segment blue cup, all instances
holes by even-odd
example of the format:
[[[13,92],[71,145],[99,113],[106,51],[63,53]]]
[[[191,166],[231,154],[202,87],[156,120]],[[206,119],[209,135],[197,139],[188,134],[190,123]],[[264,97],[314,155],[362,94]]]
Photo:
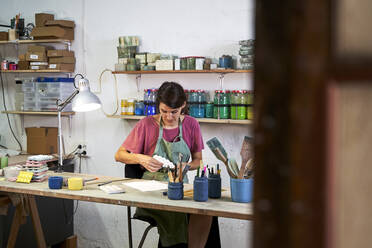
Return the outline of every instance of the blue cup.
[[[183,199],[183,182],[174,183],[172,182],[168,182],[168,192],[167,194],[169,199],[174,200],[179,200]]]
[[[193,197],[194,201],[204,202],[208,200],[208,181],[207,177],[195,177],[193,185]]]
[[[50,189],[61,189],[62,187],[63,181],[63,177],[57,176],[52,176],[54,177],[50,177],[49,176],[48,183]]]
[[[232,201],[237,202],[244,203],[248,203],[252,201],[253,191],[253,179],[238,179],[230,178],[230,185],[231,195]]]
[[[208,194],[209,198],[220,198],[221,196],[221,178],[219,174],[210,174],[208,178]]]

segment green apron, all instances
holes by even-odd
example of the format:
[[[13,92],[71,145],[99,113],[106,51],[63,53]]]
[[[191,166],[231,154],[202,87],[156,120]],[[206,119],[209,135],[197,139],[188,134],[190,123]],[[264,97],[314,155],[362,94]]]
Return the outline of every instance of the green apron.
[[[187,243],[188,237],[188,224],[187,215],[184,213],[171,212],[167,211],[141,208],[136,209],[135,217],[141,219],[146,219],[146,217],[151,217],[157,222],[158,232],[159,233],[162,246],[171,246],[180,243]],[[179,135],[171,142],[166,141],[163,137],[163,130],[162,121],[160,117],[159,135],[154,153],[153,155],[158,155],[166,158],[175,164],[178,162],[179,153],[182,153],[182,162],[188,162],[191,156],[191,153],[186,143],[183,139],[182,128],[182,124],[180,120],[179,125]],[[153,172],[146,171],[142,178],[148,180],[168,181],[168,175],[166,171],[161,169],[161,171]],[[188,179],[186,174],[183,182],[187,183]]]

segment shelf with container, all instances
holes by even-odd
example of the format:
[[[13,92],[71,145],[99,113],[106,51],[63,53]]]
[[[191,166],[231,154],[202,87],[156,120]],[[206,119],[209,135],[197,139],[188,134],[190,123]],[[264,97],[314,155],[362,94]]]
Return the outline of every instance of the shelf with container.
[[[200,123],[205,123],[224,124],[234,124],[249,125],[253,124],[253,120],[241,120],[227,119],[223,119],[203,118],[194,118]],[[115,115],[113,116],[109,116],[109,118],[123,119],[128,120],[140,120],[146,117],[146,116],[126,115]]]
[[[58,114],[58,112],[54,111],[1,111],[1,113],[5,114],[9,114],[20,115],[21,117],[21,127],[22,133],[23,135],[24,125],[24,115],[37,116],[57,116]],[[75,112],[70,111],[68,112],[61,112],[61,115],[69,118],[69,130],[73,129],[72,128],[72,116],[75,115]]]
[[[69,51],[71,51],[71,45],[72,41],[71,40],[61,39],[41,39],[39,40],[24,40],[4,41],[0,41],[0,45],[8,45],[6,44],[15,45],[18,54],[18,45],[22,45],[41,44],[49,44],[47,43],[61,44],[65,45],[65,49]],[[46,69],[34,70],[28,69],[26,70],[1,70],[0,72],[3,73],[66,73],[69,78],[74,71],[75,70],[68,70],[50,69]]]

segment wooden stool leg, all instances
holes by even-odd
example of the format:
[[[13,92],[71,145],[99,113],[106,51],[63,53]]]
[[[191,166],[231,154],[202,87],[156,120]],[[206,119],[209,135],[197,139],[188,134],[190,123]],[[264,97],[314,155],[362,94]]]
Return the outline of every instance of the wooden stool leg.
[[[12,224],[8,241],[7,246],[7,248],[12,248],[15,246],[18,233],[20,226],[26,222],[26,217],[24,216],[22,216],[22,206],[20,203],[16,208],[12,223]]]
[[[30,195],[27,196],[30,208],[30,214],[32,218],[33,224],[34,229],[37,241],[38,247],[41,248],[45,248],[47,247],[46,244],[44,237],[43,231],[42,229],[40,220],[37,207],[34,196]]]

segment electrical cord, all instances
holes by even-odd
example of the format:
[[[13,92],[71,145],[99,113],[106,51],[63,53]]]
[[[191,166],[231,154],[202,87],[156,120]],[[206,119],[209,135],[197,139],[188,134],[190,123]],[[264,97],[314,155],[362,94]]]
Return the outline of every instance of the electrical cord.
[[[65,223],[69,225],[70,224],[72,224],[73,218],[75,215],[78,209],[79,204],[79,200],[76,200],[76,206],[74,210],[73,209],[73,213],[68,219],[68,214],[66,210],[65,201],[65,199],[62,199],[64,214],[65,219]],[[81,173],[81,155],[79,155],[79,167],[78,172]]]
[[[105,72],[111,72],[114,78],[115,88],[116,104],[116,108],[114,112],[111,114],[106,113],[101,107],[101,111],[108,117],[116,115],[116,114],[119,109],[118,91],[117,88],[117,80],[115,74],[112,73],[113,71],[109,69],[104,69],[101,73],[99,79],[99,91],[93,93],[99,94],[102,93],[102,77]]]
[[[14,132],[10,122],[9,114],[7,113],[6,113],[8,124],[12,134],[14,138],[18,144],[20,149],[20,151],[21,153],[23,149],[21,144],[17,138]],[[6,105],[5,99],[4,86],[3,75],[0,71],[1,84],[2,90],[3,102],[4,110],[7,111],[8,111]],[[0,57],[2,61],[2,56],[0,53]]]

